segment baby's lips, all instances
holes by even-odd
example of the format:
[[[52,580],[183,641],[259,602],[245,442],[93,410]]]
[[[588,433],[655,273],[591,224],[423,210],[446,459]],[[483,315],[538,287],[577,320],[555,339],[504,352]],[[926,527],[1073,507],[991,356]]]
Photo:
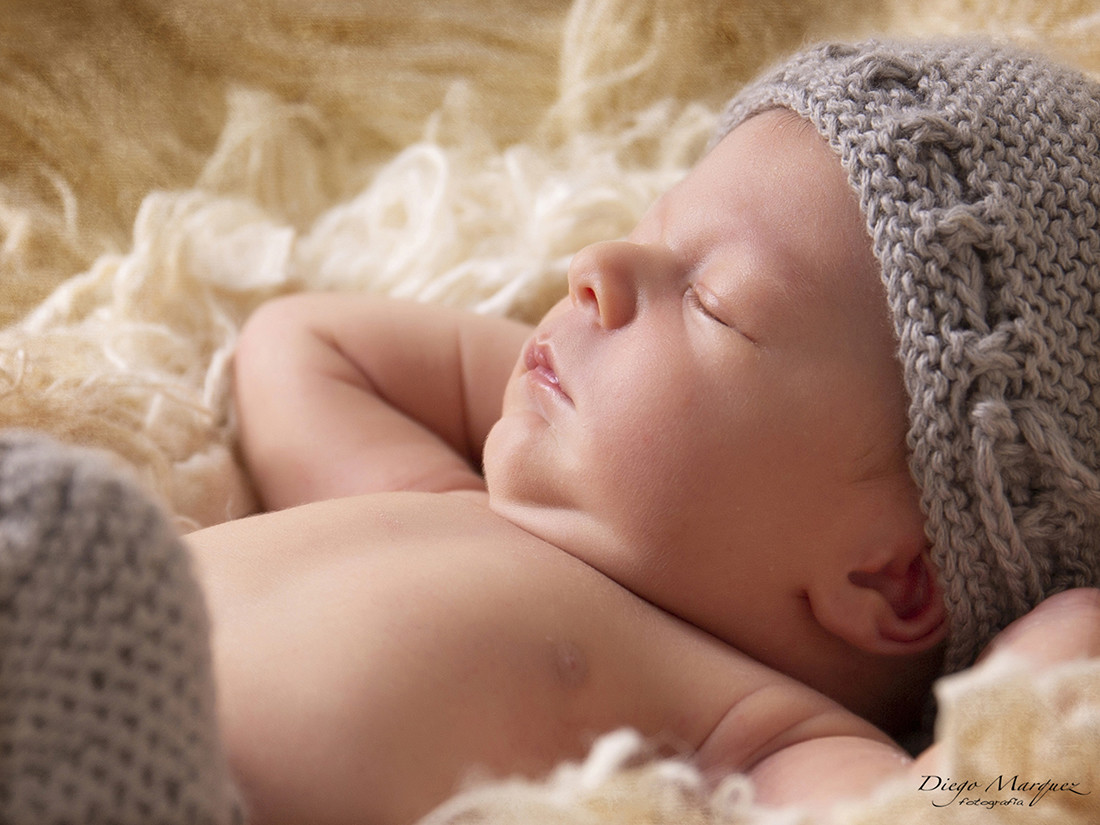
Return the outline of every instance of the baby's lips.
[[[543,383],[555,390],[572,404],[572,399],[562,385],[556,367],[552,349],[545,338],[537,338],[532,341],[525,354],[525,365],[529,372],[536,374]]]

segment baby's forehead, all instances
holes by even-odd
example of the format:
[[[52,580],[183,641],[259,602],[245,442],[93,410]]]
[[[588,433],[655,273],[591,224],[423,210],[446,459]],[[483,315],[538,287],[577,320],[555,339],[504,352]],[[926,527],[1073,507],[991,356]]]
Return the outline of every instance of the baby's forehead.
[[[724,236],[765,250],[777,245],[782,253],[809,256],[809,264],[826,263],[836,254],[844,261],[857,257],[862,264],[871,254],[871,234],[857,194],[839,155],[811,122],[788,108],[776,107],[747,118],[715,145],[654,214],[658,219],[680,211],[704,226],[723,230]]]

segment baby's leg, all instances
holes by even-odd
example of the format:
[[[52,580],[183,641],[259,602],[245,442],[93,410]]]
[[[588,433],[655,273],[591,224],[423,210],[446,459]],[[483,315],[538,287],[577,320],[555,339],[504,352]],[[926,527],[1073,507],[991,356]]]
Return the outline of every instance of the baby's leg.
[[[0,821],[19,823],[228,823],[241,820],[222,755],[216,727],[205,606],[181,543],[157,508],[99,457],[26,435],[0,434]]]

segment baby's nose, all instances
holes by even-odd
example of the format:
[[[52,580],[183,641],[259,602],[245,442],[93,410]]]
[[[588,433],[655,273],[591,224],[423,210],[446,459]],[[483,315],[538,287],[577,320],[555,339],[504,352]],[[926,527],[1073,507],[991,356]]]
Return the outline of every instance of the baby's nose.
[[[615,329],[626,325],[634,319],[639,301],[639,293],[653,273],[655,256],[647,246],[626,241],[612,241],[593,244],[577,253],[571,263],[568,275],[570,295],[575,306],[592,310],[601,326],[606,329]]]

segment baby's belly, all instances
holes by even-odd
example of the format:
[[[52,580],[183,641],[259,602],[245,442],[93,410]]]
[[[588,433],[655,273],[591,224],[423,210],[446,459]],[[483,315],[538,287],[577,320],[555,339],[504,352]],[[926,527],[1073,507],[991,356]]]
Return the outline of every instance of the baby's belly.
[[[214,621],[214,649],[225,737],[234,769],[260,821],[270,812],[305,821],[323,821],[322,811],[354,821],[405,822],[450,794],[467,773],[538,775],[563,759],[580,757],[596,735],[623,724],[658,733],[661,726],[706,728],[709,720],[674,719],[668,708],[683,701],[679,688],[653,676],[661,646],[647,630],[660,618],[644,603],[568,555],[494,521],[490,513],[434,498],[399,497],[330,504],[301,512],[279,514],[194,537]],[[680,742],[692,734],[679,729],[666,732]]]

